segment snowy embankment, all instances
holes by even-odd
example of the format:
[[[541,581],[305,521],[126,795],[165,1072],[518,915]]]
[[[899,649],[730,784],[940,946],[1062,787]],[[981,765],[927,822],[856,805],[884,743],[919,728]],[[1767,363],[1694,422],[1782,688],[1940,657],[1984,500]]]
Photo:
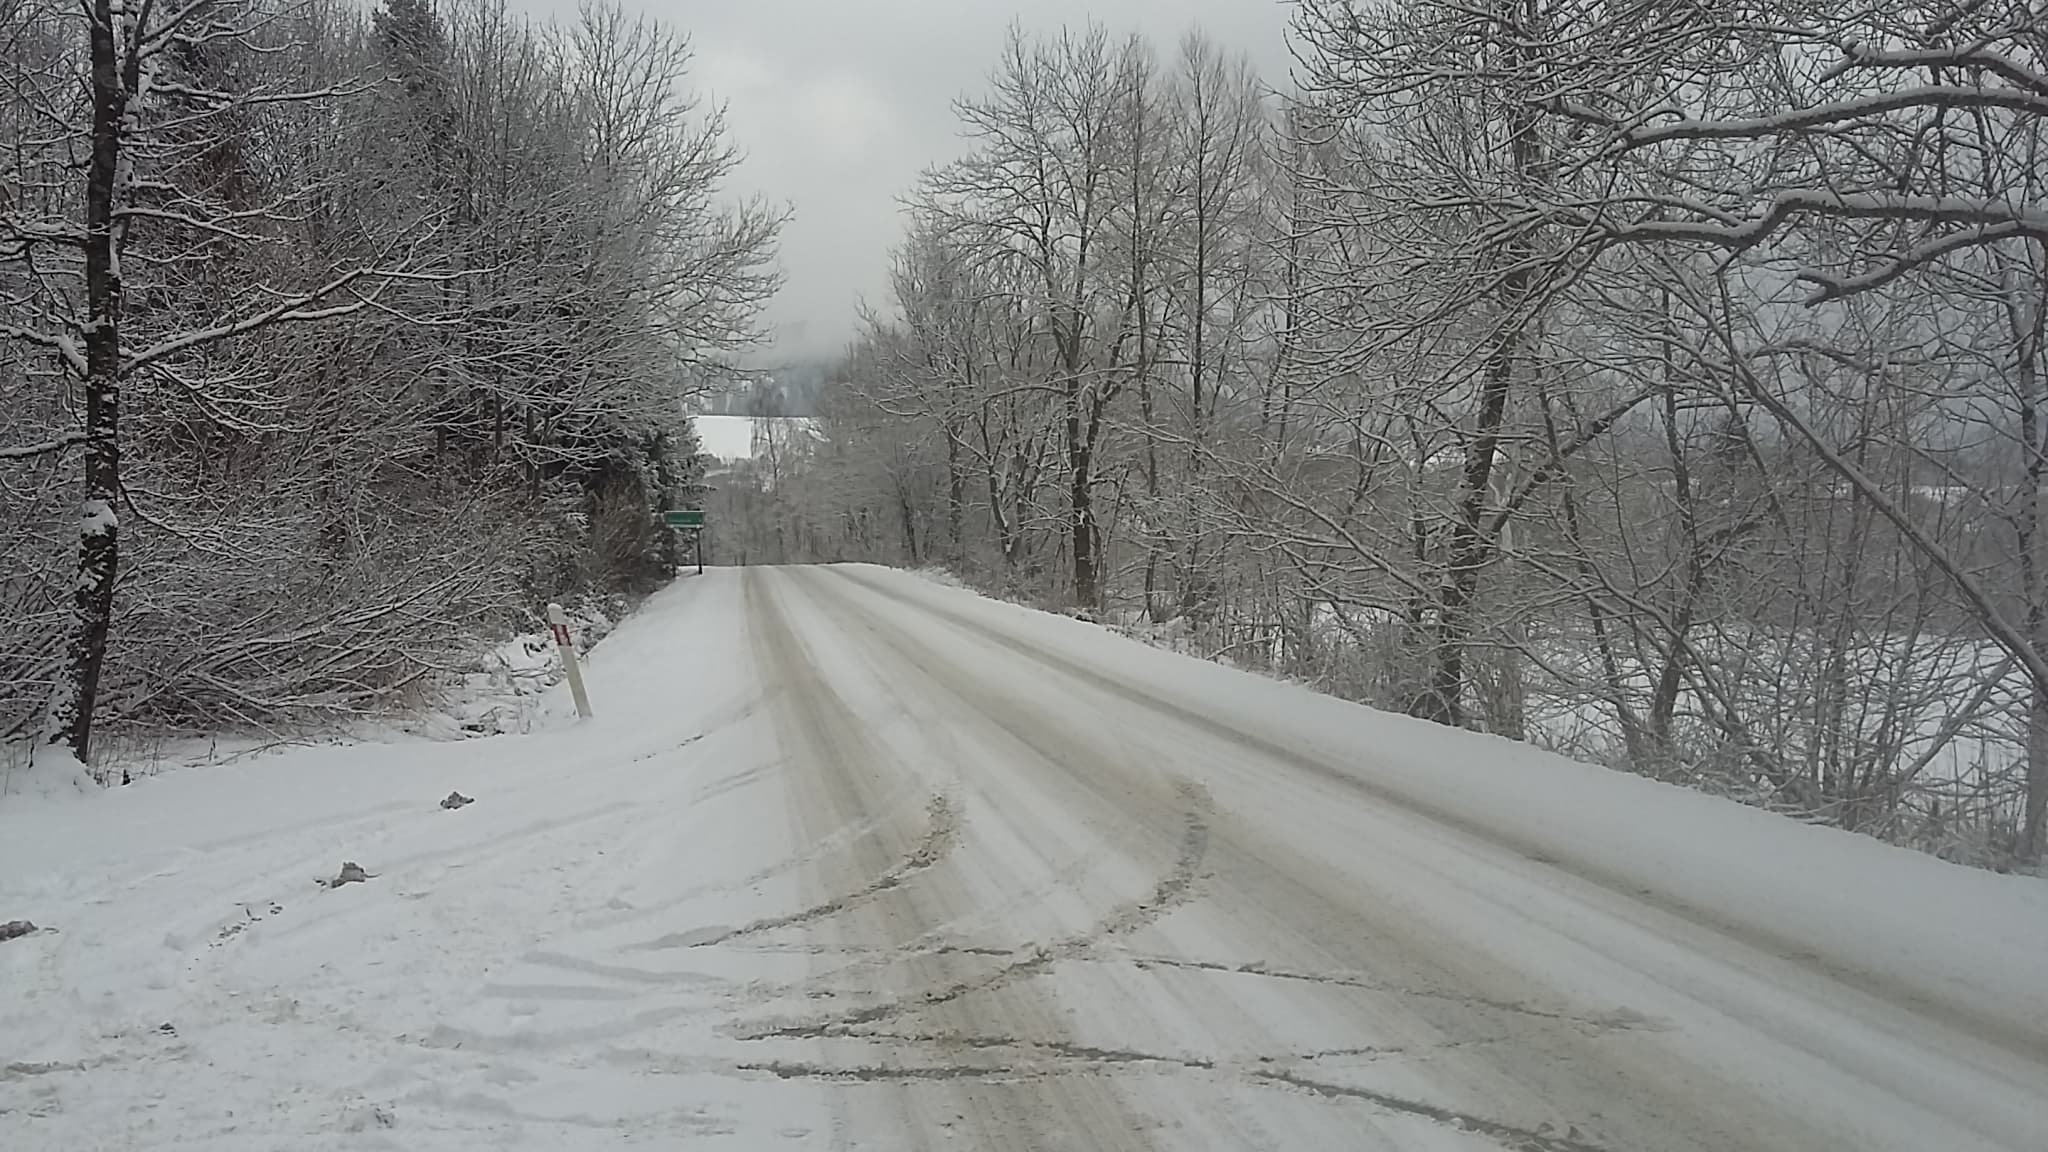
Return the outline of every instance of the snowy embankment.
[[[543,626],[495,644],[482,654],[473,669],[455,676],[443,686],[436,706],[402,729],[408,733],[436,739],[482,735],[525,734],[573,718],[573,708],[551,691],[562,679],[559,657],[550,632]],[[571,631],[580,652],[588,653],[616,628],[627,607],[623,598],[605,604],[590,598],[569,609]]]
[[[2011,1070],[2048,1065],[2048,883],[1982,872],[1497,740],[1387,715],[898,573],[865,568],[801,574],[714,571],[658,594],[594,653],[588,672],[597,719],[512,737],[288,749],[68,800],[0,799],[0,922],[25,918],[43,930],[0,943],[0,1148],[581,1148],[651,1142],[736,1150],[820,1145],[839,1120],[836,1091],[1003,1091],[1125,1062],[1189,1079],[1152,1114],[1240,1093],[1294,1092],[1262,1117],[1276,1126],[1350,1123],[1318,1112],[1337,1090],[1408,1123],[1456,1126],[1505,1102],[1446,1104],[1467,1083],[1429,1061],[1492,1059],[1530,1085],[1583,1070],[1561,1101],[1596,1104],[1605,1060],[1690,1070],[1745,1050],[1854,1094],[1781,1087],[1839,1112],[1908,1083],[1960,1102],[1995,1092],[1998,1133],[2028,1092]],[[942,962],[988,968],[928,973],[944,989],[1047,989],[1018,1019],[1124,1022],[1130,1034],[988,1041],[1009,1072],[934,1065],[930,1080],[868,1072],[932,1058],[903,980]],[[1237,1054],[1264,1030],[1308,1032],[1351,1011],[1388,1033],[1318,1040],[1391,1054],[1451,1029],[1443,1049],[1386,1083],[1325,1090],[1342,1071]],[[1373,964],[1423,956],[1414,979],[1451,981],[1467,959],[1500,966],[1512,995],[1378,988]],[[1184,861],[1155,884],[1149,831],[1161,814]],[[1270,890],[1302,901],[1283,934],[1258,916]],[[1516,1146],[1620,1151],[1645,1145],[1532,1137]],[[1346,966],[1353,976],[1256,981],[1315,963]],[[1364,926],[1341,946],[1320,936],[1335,916]],[[1137,1035],[1150,1025],[1195,1047],[1175,1066],[1166,1040]],[[1957,1069],[1992,1061],[2005,1078],[1974,1083]],[[851,1063],[876,1043],[908,1046],[871,1063]],[[1193,812],[1183,833],[1152,795]],[[930,804],[929,849],[909,850]],[[326,888],[349,861],[366,879]],[[763,671],[764,627],[782,661]],[[2017,1147],[1994,1133],[1969,1147]]]
[[[440,741],[538,731],[567,722],[575,715],[568,701],[553,690],[563,678],[551,633],[543,625],[480,648],[423,684],[429,705],[414,712],[377,715],[350,723],[343,731],[300,740],[248,731],[208,735],[132,733],[116,729],[95,734],[95,767],[90,774],[64,756],[28,739],[0,744],[0,805],[12,797],[58,798],[100,792],[102,786],[196,768],[211,768],[307,743],[391,743],[417,739]],[[570,608],[571,629],[580,651],[587,653],[613,631],[628,608],[624,597],[585,597]]]
[[[748,690],[730,676],[743,645],[738,626],[680,581],[593,652],[586,673],[600,715],[576,725],[564,688],[549,688],[526,710],[535,733],[479,739],[286,747],[140,779],[127,788],[0,798],[0,921],[29,920],[39,932],[0,944],[0,1149],[355,1147],[405,1113],[442,1116],[450,1132],[403,1132],[402,1148],[498,1146],[487,1133],[513,1118],[477,1113],[478,1063],[454,1073],[443,1058],[453,1042],[432,1033],[464,1004],[517,1015],[522,1006],[488,981],[551,928],[653,892],[737,876],[779,842],[746,843],[758,821],[728,805],[694,811],[689,797],[707,767],[759,751],[707,729]],[[585,1105],[539,1092],[529,1101],[535,1112],[573,1116]],[[344,861],[361,865],[368,881],[327,889]],[[445,810],[439,802],[457,790],[476,803]]]
[[[1694,636],[1689,645],[1711,667],[1718,694],[1704,697],[1691,677],[1680,685],[1674,710],[1676,743],[1685,755],[1663,777],[1764,808],[1825,822],[1844,805],[1845,781],[1858,781],[1859,831],[1955,861],[2000,868],[2012,865],[2012,836],[2024,798],[2026,675],[1993,643],[1936,634],[1865,633],[1852,637],[1724,624]],[[1628,645],[1615,648],[1613,668],[1603,667],[1590,636],[1523,638],[1531,654],[1516,680],[1517,716],[1529,743],[1571,758],[1627,769],[1629,752],[1605,684],[1612,674],[1631,696],[1640,717],[1661,674]],[[1153,623],[1140,606],[1124,606],[1102,620],[1113,630],[1158,648],[1239,668],[1232,652],[1209,649],[1184,615]],[[1324,603],[1311,618],[1312,648],[1325,656],[1325,669],[1347,667],[1329,655],[1347,650],[1354,675],[1336,677],[1350,691],[1377,686],[1369,670],[1386,661],[1358,649],[1359,637]],[[1356,612],[1352,625],[1390,640],[1406,627],[1393,612]],[[1746,748],[1727,737],[1729,703],[1754,742]],[[917,574],[951,588],[968,586],[944,569],[924,569]],[[1760,761],[1805,788],[1772,784],[1757,771]],[[1271,662],[1283,655],[1276,635],[1265,654]],[[1887,802],[1884,780],[1897,790]],[[1317,685],[1342,696],[1337,685]]]

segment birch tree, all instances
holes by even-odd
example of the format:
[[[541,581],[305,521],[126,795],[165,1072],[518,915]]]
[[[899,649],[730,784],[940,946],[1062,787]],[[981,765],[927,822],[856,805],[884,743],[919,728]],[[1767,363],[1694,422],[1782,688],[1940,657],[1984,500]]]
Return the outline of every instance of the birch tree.
[[[1,336],[45,349],[81,399],[82,414],[73,438],[83,454],[77,571],[65,668],[51,695],[47,735],[86,759],[119,576],[123,390],[129,382],[150,373],[171,378],[209,345],[282,321],[330,317],[361,308],[371,267],[338,268],[311,291],[247,294],[196,324],[163,323],[144,293],[214,257],[219,246],[251,243],[289,211],[285,203],[233,204],[233,192],[203,179],[241,119],[268,105],[325,99],[333,93],[260,86],[237,90],[221,86],[229,58],[267,48],[275,14],[256,5],[204,3],[130,8],[114,0],[95,0],[76,13],[25,2],[13,18],[38,29],[60,58],[76,45],[88,82],[74,91],[57,67],[18,76],[15,91],[40,117],[39,131],[17,139],[41,172],[51,174],[39,211],[10,202],[4,226],[22,294]],[[83,157],[72,188],[55,187],[54,174],[69,156]]]

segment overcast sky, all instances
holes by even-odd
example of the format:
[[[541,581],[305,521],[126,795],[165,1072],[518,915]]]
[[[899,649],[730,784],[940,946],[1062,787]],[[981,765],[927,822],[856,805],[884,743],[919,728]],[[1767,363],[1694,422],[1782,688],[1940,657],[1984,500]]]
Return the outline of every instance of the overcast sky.
[[[950,103],[956,96],[981,90],[1013,20],[1029,31],[1051,31],[1095,19],[1114,33],[1145,32],[1165,57],[1182,31],[1197,25],[1219,44],[1248,52],[1270,84],[1283,85],[1288,63],[1285,40],[1288,11],[1283,0],[625,0],[686,31],[695,43],[697,80],[705,91],[728,104],[731,128],[749,157],[734,180],[739,191],[757,191],[791,206],[795,215],[783,234],[780,257],[788,282],[770,312],[780,356],[836,355],[851,335],[860,298],[881,299],[889,250],[898,238],[897,199],[927,166],[953,158],[961,151]],[[575,0],[538,0],[535,6],[573,13]]]

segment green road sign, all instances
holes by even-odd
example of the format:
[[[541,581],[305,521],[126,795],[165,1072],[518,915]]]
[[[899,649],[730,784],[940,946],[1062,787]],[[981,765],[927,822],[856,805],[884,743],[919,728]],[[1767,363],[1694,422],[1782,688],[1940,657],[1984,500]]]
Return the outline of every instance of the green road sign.
[[[664,512],[664,519],[668,527],[682,529],[702,529],[705,525],[705,513],[700,510],[673,510]]]

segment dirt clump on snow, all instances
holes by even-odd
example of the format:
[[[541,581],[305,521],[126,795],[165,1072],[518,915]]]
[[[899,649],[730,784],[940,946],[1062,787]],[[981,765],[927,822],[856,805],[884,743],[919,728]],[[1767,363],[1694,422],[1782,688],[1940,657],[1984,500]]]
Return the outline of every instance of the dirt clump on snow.
[[[338,888],[346,884],[363,882],[375,875],[366,872],[360,865],[352,861],[344,861],[337,875],[331,879],[324,879],[318,882],[327,888]]]

